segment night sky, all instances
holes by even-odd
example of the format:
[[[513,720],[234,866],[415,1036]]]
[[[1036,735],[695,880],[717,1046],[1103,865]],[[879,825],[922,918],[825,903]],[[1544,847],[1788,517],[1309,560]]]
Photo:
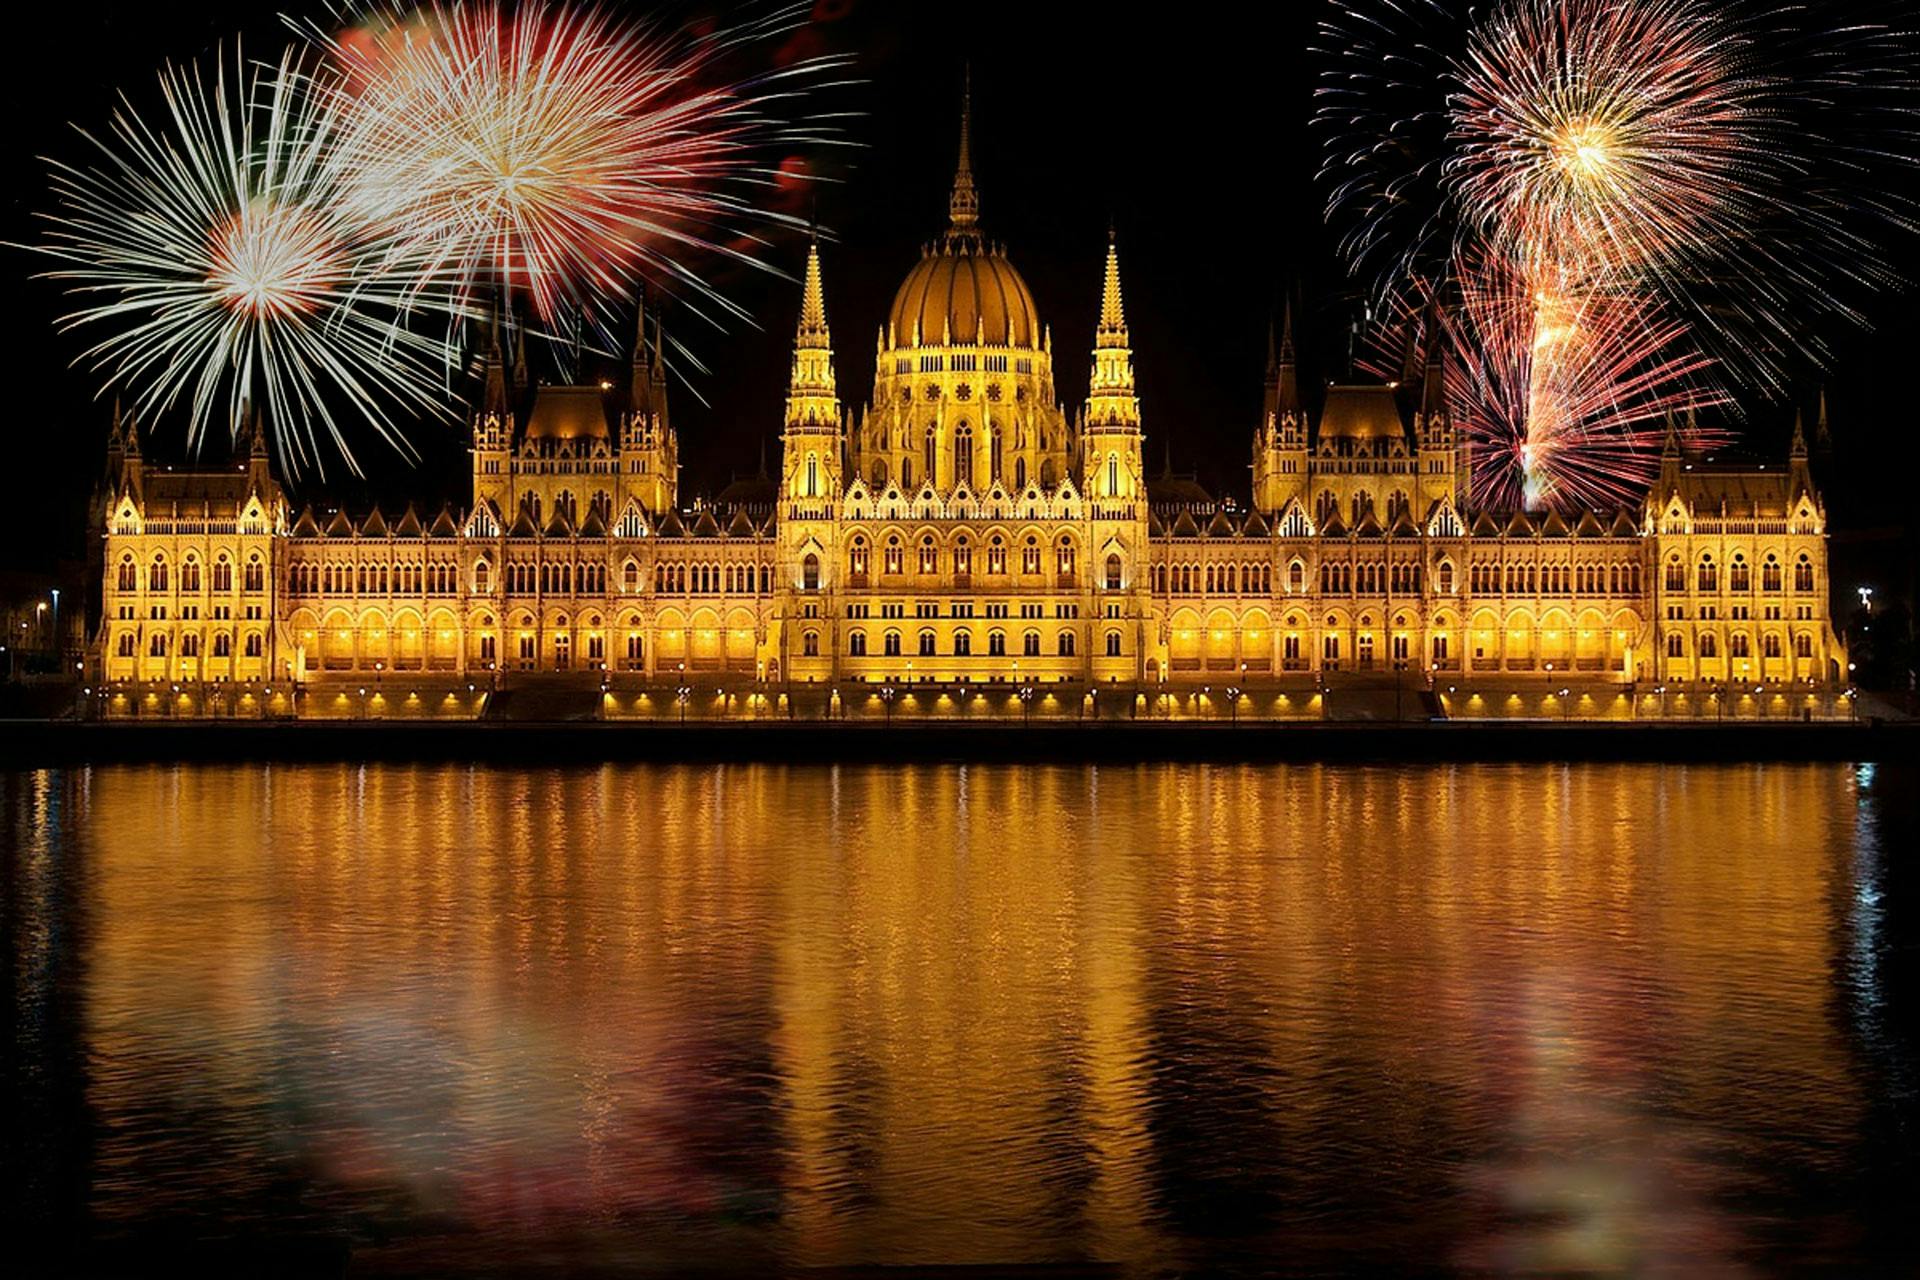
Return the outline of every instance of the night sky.
[[[973,67],[975,165],[987,234],[1005,242],[1053,330],[1059,391],[1070,410],[1083,399],[1107,223],[1117,228],[1152,470],[1158,471],[1170,440],[1174,465],[1216,490],[1244,493],[1269,320],[1290,287],[1305,299],[1296,327],[1308,378],[1344,373],[1348,323],[1357,310],[1322,224],[1308,47],[1320,9],[1315,3],[1147,9],[1079,2],[929,6],[859,0],[819,0],[813,25],[787,51],[854,53],[859,84],[836,95],[856,147],[821,160],[807,200],[834,241],[822,251],[842,399],[857,406],[870,390],[875,329],[920,246],[944,227],[963,65]],[[47,207],[40,154],[86,157],[67,121],[99,128],[120,88],[147,102],[162,58],[199,58],[240,33],[251,55],[277,51],[286,30],[272,7],[235,3],[33,6],[11,20],[13,75],[3,85],[10,184],[0,240],[32,239],[34,210]],[[99,472],[108,416],[92,374],[67,368],[84,343],[51,331],[63,300],[27,253],[7,248],[6,339],[16,392],[10,500],[3,504],[6,567],[41,568],[81,553],[84,499]],[[1839,525],[1911,542],[1916,449],[1910,404],[1919,327],[1910,293],[1879,298],[1872,335],[1834,335],[1845,355],[1830,377],[1837,453],[1828,502]],[[797,284],[745,271],[719,277],[763,327],[682,331],[714,369],[694,383],[710,404],[674,388],[687,492],[709,491],[755,469],[760,449],[777,441]],[[344,486],[311,496],[348,502],[464,497],[463,460],[452,432],[428,436],[429,461],[420,472],[369,449],[370,491]],[[1753,406],[1749,444],[1783,452],[1792,406]],[[775,245],[770,259],[797,272],[805,250],[799,236]],[[157,454],[180,436],[180,424],[161,424]],[[1909,244],[1901,258],[1911,277],[1920,257]]]

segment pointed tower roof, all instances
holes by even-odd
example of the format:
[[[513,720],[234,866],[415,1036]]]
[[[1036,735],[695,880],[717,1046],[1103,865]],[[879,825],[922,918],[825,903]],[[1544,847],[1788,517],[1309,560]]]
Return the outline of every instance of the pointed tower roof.
[[[1105,261],[1102,297],[1096,334],[1096,347],[1124,347],[1128,345],[1128,335],[1124,312],[1115,231],[1109,226],[1108,249]]]
[[[1448,354],[1448,343],[1446,329],[1437,306],[1430,311],[1427,329],[1425,371],[1421,399],[1421,411],[1428,420],[1447,412],[1446,379],[1446,365]]]
[[[949,200],[950,226],[949,237],[957,233],[977,236],[979,202],[971,167],[970,144],[970,65],[964,75],[958,160],[956,173]]]
[[[1277,417],[1291,413],[1303,417],[1303,409],[1298,387],[1297,366],[1291,318],[1291,298],[1283,302],[1283,316],[1280,342],[1277,357],[1273,352],[1270,334],[1269,353],[1271,367],[1270,378],[1273,402],[1272,410]]]
[[[1804,411],[1796,410],[1789,455],[1793,459],[1805,459],[1809,453],[1804,430]]]
[[[817,235],[812,235],[810,241],[804,277],[802,305],[797,327],[796,345],[817,349],[830,347],[830,333],[826,313]]]

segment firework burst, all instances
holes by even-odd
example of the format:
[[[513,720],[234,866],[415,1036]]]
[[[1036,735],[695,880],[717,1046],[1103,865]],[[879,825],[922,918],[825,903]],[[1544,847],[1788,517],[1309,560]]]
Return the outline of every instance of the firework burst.
[[[1818,11],[1772,2],[1705,4],[1698,0],[1500,0],[1488,8],[1457,0],[1348,0],[1322,29],[1323,78],[1317,123],[1325,132],[1333,214],[1350,222],[1344,245],[1353,268],[1391,296],[1409,279],[1454,279],[1473,302],[1461,308],[1459,346],[1480,375],[1459,385],[1456,417],[1481,424],[1492,492],[1524,505],[1566,505],[1567,495],[1608,491],[1578,476],[1626,478],[1649,453],[1645,427],[1675,405],[1725,401],[1741,385],[1777,391],[1828,355],[1819,335],[1831,320],[1861,323],[1857,300],[1894,281],[1882,243],[1889,231],[1912,229],[1905,204],[1885,194],[1887,168],[1911,169],[1916,149],[1898,97],[1913,82],[1908,44],[1898,32],[1861,16],[1872,4],[1841,0]],[[1529,475],[1516,487],[1496,480],[1505,458]]]
[[[184,403],[193,446],[214,428],[236,437],[250,406],[262,410],[284,464],[293,472],[315,457],[316,433],[325,432],[353,465],[341,410],[349,407],[395,448],[407,448],[393,416],[442,411],[441,346],[417,337],[401,323],[409,309],[447,309],[448,301],[426,272],[381,270],[392,250],[349,219],[326,161],[336,122],[292,55],[276,66],[246,65],[236,53],[231,70],[223,57],[210,79],[198,68],[167,67],[159,77],[166,112],[155,125],[123,102],[105,137],[90,137],[100,156],[89,168],[50,162],[56,202],[45,242],[34,248],[67,264],[48,272],[82,302],[61,325],[111,330],[80,356],[130,395],[136,413],[150,421]]]
[[[776,145],[829,140],[821,121],[782,125],[767,112],[767,104],[840,65],[836,58],[803,60],[767,77],[729,80],[721,64],[730,50],[792,25],[798,12],[787,8],[756,24],[687,40],[627,24],[597,9],[531,0],[516,6],[482,3],[352,11],[346,33],[323,37],[340,74],[333,84],[344,127],[333,161],[344,197],[357,220],[388,229],[398,253],[465,282],[467,290],[524,292],[542,321],[552,326],[566,309],[591,311],[603,299],[625,299],[642,274],[677,283],[689,293],[740,315],[689,263],[691,255],[719,253],[761,265],[731,244],[737,229],[751,223],[792,221],[749,198],[779,176],[761,159]]]

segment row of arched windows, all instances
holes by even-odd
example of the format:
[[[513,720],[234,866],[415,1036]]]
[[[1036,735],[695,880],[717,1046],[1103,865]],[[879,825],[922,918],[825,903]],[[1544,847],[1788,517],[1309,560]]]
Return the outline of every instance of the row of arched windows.
[[[1586,594],[1639,595],[1643,584],[1639,563],[1583,564],[1534,564],[1481,562],[1469,566],[1469,590],[1475,594]]]
[[[179,657],[189,659],[202,657],[202,639],[199,634],[190,632],[180,636]],[[211,656],[215,658],[228,658],[232,656],[233,636],[231,632],[222,631],[212,634]],[[118,657],[129,658],[136,656],[137,639],[133,630],[122,630],[116,640],[115,652]],[[264,639],[260,632],[250,632],[242,638],[244,657],[258,659],[264,654]],[[148,656],[154,658],[166,658],[169,652],[169,636],[162,631],[149,635]]]
[[[661,594],[770,594],[774,585],[771,565],[695,563],[675,562],[658,565],[656,572],[656,591]],[[624,569],[623,585],[630,581],[629,591],[638,590],[639,569],[630,562]]]
[[[1717,592],[1720,588],[1720,569],[1711,553],[1701,554],[1693,572],[1694,589],[1700,592]],[[1733,593],[1746,593],[1752,590],[1753,575],[1744,554],[1736,553],[1727,568],[1727,589]],[[1761,566],[1760,583],[1762,592],[1777,593],[1783,589],[1784,570],[1775,554],[1769,553]],[[1687,567],[1677,553],[1669,558],[1664,575],[1664,585],[1668,591],[1684,591],[1688,589]],[[1815,571],[1810,557],[1803,552],[1794,564],[1793,583],[1795,592],[1812,592],[1815,588]]]
[[[937,633],[929,629],[918,632],[915,657],[940,657]],[[890,629],[881,634],[881,657],[903,657],[903,636],[900,631]],[[974,656],[972,631],[963,628],[953,632],[951,656],[960,657]],[[1077,643],[1076,632],[1062,629],[1054,638],[1054,655],[1064,657],[1075,656]],[[1007,632],[996,629],[987,632],[985,656],[1007,657]],[[1022,633],[1020,657],[1042,657],[1042,635],[1037,629]],[[870,657],[868,633],[863,630],[854,630],[848,634],[848,654],[852,657]],[[1108,655],[1119,656],[1120,633],[1116,631],[1108,634]]]
[[[1728,639],[1729,657],[1733,659],[1748,659],[1752,657],[1750,636],[1744,632],[1734,632]],[[1706,632],[1699,637],[1696,656],[1701,659],[1715,659],[1720,656],[1718,638],[1713,632]],[[1783,657],[1783,640],[1778,632],[1769,632],[1762,636],[1762,657],[1776,659]],[[1671,658],[1683,658],[1687,656],[1686,638],[1683,633],[1675,631],[1667,635],[1667,656]],[[1798,632],[1793,637],[1795,658],[1808,659],[1813,656],[1813,638],[1808,632]]]
[[[923,534],[909,557],[909,548],[900,534],[888,533],[880,549],[879,563],[884,576],[904,575],[910,562],[919,575],[930,576],[941,573],[940,546],[932,534]],[[848,544],[847,567],[850,586],[865,587],[871,582],[875,557],[873,547],[865,534],[856,534]],[[1077,550],[1072,537],[1063,534],[1052,547],[1052,564],[1060,585],[1069,585],[1077,573]],[[965,579],[973,573],[975,565],[974,546],[969,535],[962,533],[953,540],[948,563],[954,577]],[[1036,534],[1028,534],[1020,549],[1021,572],[1029,577],[1041,574],[1047,557]],[[1006,575],[1009,550],[1004,536],[995,532],[986,541],[985,570],[988,575]],[[1118,554],[1108,556],[1109,577],[1116,588],[1121,567]]]
[[[1270,594],[1272,589],[1272,568],[1269,564],[1247,563],[1198,564],[1186,563],[1177,565],[1157,564],[1151,569],[1151,589],[1158,594]]]
[[[220,593],[232,592],[234,583],[233,564],[223,552],[216,557],[206,578],[211,590]],[[189,555],[180,564],[178,576],[178,590],[183,593],[198,593],[203,587],[202,567],[197,557]],[[148,590],[156,592],[168,591],[171,577],[167,558],[157,553],[149,565],[147,576]],[[139,590],[139,575],[135,559],[129,554],[122,557],[116,571],[116,588],[124,593]],[[265,590],[265,570],[263,562],[257,553],[250,556],[244,568],[242,582],[244,591],[257,592]]]

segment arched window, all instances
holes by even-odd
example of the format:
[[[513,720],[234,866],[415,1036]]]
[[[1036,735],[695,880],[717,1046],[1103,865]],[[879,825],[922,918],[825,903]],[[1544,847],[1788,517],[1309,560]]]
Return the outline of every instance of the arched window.
[[[224,658],[231,656],[231,636],[225,632],[220,632],[214,636],[213,656],[217,658]]]
[[[223,554],[214,564],[211,576],[211,589],[216,592],[230,592],[232,588],[232,566]]]
[[[970,423],[963,421],[956,427],[954,437],[954,480],[956,486],[963,484],[971,485],[973,474],[974,437]]]
[[[990,632],[988,638],[988,650],[989,656],[1002,657],[1006,655],[1006,638],[1003,632],[996,630]]]
[[[258,554],[250,557],[244,569],[243,582],[243,589],[248,592],[258,592],[264,590],[264,569]]]
[[[1026,462],[1024,458],[1017,458],[1015,466],[1015,490],[1022,490],[1026,488],[1027,479]]]
[[[1105,651],[1107,657],[1119,657],[1122,653],[1122,636],[1120,631],[1108,631],[1105,636]]]
[[[956,632],[954,639],[954,652],[956,656],[971,656],[971,636],[969,631],[964,628]]]
[[[886,459],[876,457],[870,469],[870,478],[872,487],[876,493],[884,490],[887,485],[888,469]]]
[[[1288,591],[1295,593],[1303,592],[1305,588],[1305,570],[1303,562],[1294,559],[1288,566]]]
[[[856,630],[848,636],[848,652],[850,656],[863,657],[867,655],[867,641],[865,632]]]
[[[1073,656],[1075,652],[1075,633],[1071,631],[1061,631],[1057,638],[1057,651],[1060,656]]]
[[[817,554],[810,552],[802,559],[802,586],[805,591],[817,591],[820,586],[820,563]]]
[[[1812,564],[1807,556],[1801,555],[1795,565],[1794,589],[1798,592],[1810,592],[1814,590],[1814,572]]]
[[[161,633],[155,633],[150,637],[149,656],[155,658],[165,658],[168,650],[167,636]]]
[[[1783,577],[1781,567],[1774,556],[1769,555],[1762,569],[1762,590],[1771,593],[1777,593],[1781,591],[1783,586]]]
[[[1685,590],[1685,570],[1679,556],[1675,555],[1669,561],[1666,567],[1665,580],[1665,590],[1677,592]]]
[[[1454,589],[1454,567],[1450,561],[1443,560],[1439,566],[1438,575],[1438,588],[1441,594],[1451,594]]]
[[[920,656],[934,656],[937,652],[936,647],[937,639],[935,633],[931,630],[922,630],[918,636],[918,651]]]
[[[131,592],[137,590],[137,578],[136,567],[131,556],[125,556],[118,567],[117,589],[124,592]]]
[[[1026,539],[1023,548],[1023,572],[1032,575],[1041,573],[1040,552],[1037,537],[1030,535]]]
[[[819,657],[819,632],[809,630],[803,634],[803,656],[810,657]]]
[[[931,535],[923,535],[920,545],[919,554],[919,570],[921,574],[928,575],[937,573],[937,552],[934,540]]]
[[[1710,659],[1717,658],[1717,637],[1712,633],[1707,633],[1701,636],[1699,644],[1699,656],[1704,659]]]
[[[1804,632],[1795,635],[1795,653],[1797,658],[1812,658],[1812,636]]]
[[[135,654],[136,637],[133,631],[129,630],[120,632],[117,639],[116,656],[123,658],[132,658]]]
[[[1671,658],[1681,658],[1685,656],[1685,650],[1684,637],[1677,633],[1670,633],[1667,638],[1667,656]]]
[[[639,590],[640,572],[637,562],[629,560],[624,563],[622,570],[622,582],[623,590],[627,593],[635,593]]]
[[[1751,588],[1750,569],[1744,558],[1736,555],[1730,571],[1730,588],[1733,592],[1740,593],[1748,592]]]
[[[1330,491],[1321,491],[1316,500],[1315,523],[1320,526],[1326,525],[1333,517],[1337,513],[1338,501],[1335,495]]]
[[[1718,574],[1717,567],[1710,556],[1703,556],[1700,562],[1696,578],[1698,590],[1702,592],[1712,592],[1718,589]]]
[[[1750,639],[1746,632],[1736,632],[1731,637],[1730,652],[1733,659],[1750,659]]]
[[[1039,656],[1041,638],[1038,631],[1027,631],[1023,636],[1023,656]]]
[[[988,558],[988,574],[1006,574],[1006,549],[1003,538],[998,534],[994,534],[990,540]]]
[[[1123,573],[1123,563],[1118,553],[1110,553],[1107,557],[1105,563],[1105,585],[1108,590],[1121,590]]]
[[[1107,481],[1106,494],[1109,498],[1117,496],[1119,487],[1118,474],[1118,452],[1110,452],[1107,458]]]
[[[819,497],[818,456],[810,453],[806,459],[805,493],[808,498]]]
[[[956,577],[963,579],[971,575],[971,546],[966,534],[960,534],[956,541],[953,555],[954,559],[953,569]]]
[[[870,560],[869,548],[864,536],[856,535],[849,548],[849,584],[860,588],[866,586]]]
[[[898,631],[890,630],[885,633],[883,640],[884,656],[897,657],[901,655],[901,637]]]
[[[889,535],[885,549],[884,569],[887,574],[899,574],[903,572],[903,548],[898,535]]]
[[[168,587],[168,568],[164,558],[156,556],[151,565],[148,579],[150,591],[165,591]]]
[[[244,655],[249,658],[261,658],[263,651],[263,641],[262,636],[259,632],[248,633],[245,639]]]
[[[180,589],[184,592],[192,593],[200,590],[201,580],[200,567],[196,559],[189,557],[184,562],[182,568]]]
[[[485,594],[491,591],[491,566],[485,559],[476,562],[474,570],[474,590],[478,593]]]
[[[997,482],[1003,478],[1002,461],[1002,432],[997,426],[990,430],[989,441],[989,464],[991,480]]]
[[[1782,658],[1782,647],[1779,635],[1775,633],[1768,633],[1763,638],[1763,654],[1765,658],[1774,659]]]
[[[1074,546],[1070,539],[1063,536],[1057,544],[1057,573],[1063,583],[1072,579],[1076,572],[1076,558]]]
[[[925,471],[928,483],[937,483],[937,436],[935,426],[931,423],[926,427],[923,439],[923,456]]]
[[[901,460],[901,488],[905,491],[911,491],[913,486],[913,460],[909,457]]]

